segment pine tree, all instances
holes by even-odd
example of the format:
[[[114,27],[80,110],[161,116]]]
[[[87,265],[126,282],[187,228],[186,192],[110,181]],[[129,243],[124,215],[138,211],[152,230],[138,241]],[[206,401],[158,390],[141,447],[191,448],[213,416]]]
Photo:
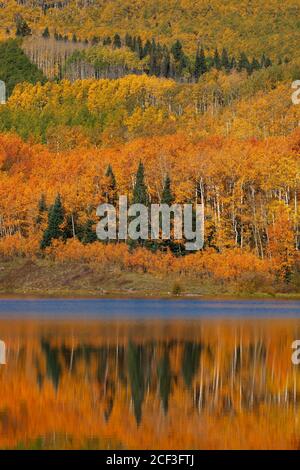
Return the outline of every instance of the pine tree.
[[[158,65],[157,56],[156,45],[154,41],[153,40],[151,47],[150,55],[149,68],[149,74],[152,75],[157,75],[158,73]]]
[[[167,175],[165,179],[164,184],[163,190],[162,192],[161,203],[165,204],[172,205],[173,201],[174,201],[174,197],[171,190],[171,181],[169,175]]]
[[[170,76],[170,56],[167,47],[164,47],[163,54],[160,66],[160,75],[167,78],[168,77]]]
[[[270,58],[268,57],[266,57],[265,64],[265,68],[267,68],[271,66],[272,66],[272,62]]]
[[[120,35],[116,33],[114,36],[113,41],[113,47],[116,48],[121,48],[122,46]]]
[[[144,166],[142,162],[140,162],[139,165],[136,175],[136,179],[134,188],[133,193],[133,203],[138,203],[147,206],[149,205],[149,197],[146,185],[144,179]]]
[[[255,71],[260,69],[261,68],[259,62],[254,58],[253,58],[251,63],[250,66],[250,73],[254,72]]]
[[[214,66],[217,70],[221,70],[222,66],[221,60],[219,54],[218,49],[215,49],[213,62]]]
[[[45,231],[40,245],[42,249],[46,248],[46,247],[50,246],[53,239],[58,239],[62,238],[63,234],[61,226],[64,221],[64,211],[61,199],[59,194],[58,194],[53,205],[50,208],[48,214],[48,225]]]
[[[111,40],[110,36],[108,36],[104,38],[103,41],[103,45],[106,46],[110,45],[112,44],[112,40]]]
[[[178,39],[171,47],[171,53],[172,53],[175,60],[175,61],[180,62],[181,59],[183,54],[183,50],[181,42]]]
[[[125,39],[125,46],[132,50],[133,46],[133,40],[131,35],[127,33],[126,32]]]
[[[117,188],[115,176],[112,169],[111,165],[109,164],[106,171],[105,176],[105,180],[103,195],[106,201],[107,202],[112,204],[115,202],[116,196],[116,186]]]
[[[240,71],[245,70],[249,72],[250,70],[250,66],[249,61],[245,53],[243,51],[240,55],[240,56],[238,64],[238,71]]]
[[[94,227],[94,221],[90,219],[87,219],[87,220],[84,224],[81,229],[80,238],[79,236],[80,240],[83,244],[88,244],[97,241],[97,236],[96,231]]]
[[[207,72],[207,66],[206,62],[205,53],[203,47],[202,47],[199,52],[199,48],[198,48],[195,61],[194,76],[196,80],[198,80],[200,76]]]
[[[221,66],[227,71],[229,71],[231,67],[227,50],[224,48],[223,48],[221,56]]]
[[[42,37],[48,39],[50,36],[49,28],[47,27],[46,27],[43,32],[42,35]]]
[[[149,56],[151,52],[151,42],[148,40],[147,40],[144,47],[143,51],[143,55],[145,58],[148,54]]]
[[[237,63],[235,58],[234,55],[231,59],[230,64],[230,69],[236,69],[237,67]]]
[[[139,59],[142,59],[143,55],[143,47],[141,38],[139,36],[136,38],[135,47],[135,52]]]
[[[28,36],[32,34],[31,30],[27,23],[23,18],[22,16],[18,15],[16,19],[16,36],[23,37]]]

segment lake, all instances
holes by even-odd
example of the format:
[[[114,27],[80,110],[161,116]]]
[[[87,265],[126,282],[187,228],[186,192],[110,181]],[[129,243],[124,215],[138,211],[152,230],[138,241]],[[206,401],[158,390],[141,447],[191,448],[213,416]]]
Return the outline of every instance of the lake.
[[[300,367],[292,363],[292,343],[300,337],[300,301],[220,300],[77,299],[27,299],[0,299],[0,339],[6,344],[5,365],[0,365],[0,449],[256,449],[300,449]]]

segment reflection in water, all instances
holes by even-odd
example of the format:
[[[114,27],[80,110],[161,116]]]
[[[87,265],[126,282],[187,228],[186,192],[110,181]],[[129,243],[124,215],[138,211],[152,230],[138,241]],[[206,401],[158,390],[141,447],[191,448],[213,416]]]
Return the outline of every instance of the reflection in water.
[[[235,448],[298,448],[300,444],[300,366],[294,366],[291,361],[291,343],[300,337],[300,320],[240,320],[236,319],[144,320],[60,320],[16,319],[8,320],[0,319],[0,335],[6,343],[6,366],[0,366],[1,401],[0,406],[0,448],[93,448],[116,449],[124,448],[159,449],[183,448],[196,449]]]

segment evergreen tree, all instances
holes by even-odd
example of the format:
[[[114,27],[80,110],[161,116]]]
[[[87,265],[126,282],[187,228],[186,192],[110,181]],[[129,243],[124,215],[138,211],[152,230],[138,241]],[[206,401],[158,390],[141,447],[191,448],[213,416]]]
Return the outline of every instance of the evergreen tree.
[[[115,202],[116,196],[116,186],[117,188],[115,176],[112,169],[111,165],[109,164],[106,171],[105,176],[106,182],[105,180],[103,195],[106,201],[107,202],[112,204]]]
[[[104,46],[107,46],[112,44],[112,40],[111,40],[110,36],[106,36],[108,37],[104,38],[103,43]]]
[[[194,76],[196,80],[198,80],[200,76],[207,72],[207,66],[206,62],[205,53],[203,47],[199,50],[199,47],[196,54],[194,73]]]
[[[48,39],[50,36],[49,28],[47,27],[46,27],[43,32],[42,35],[42,37]]]
[[[113,41],[113,47],[116,48],[121,48],[122,46],[120,35],[116,33],[114,36]]]
[[[265,68],[267,68],[271,66],[272,66],[272,62],[270,58],[268,57],[266,57],[265,62]]]
[[[39,81],[43,83],[46,81],[42,73],[34,63],[33,65],[19,45],[17,40],[13,39],[9,39],[0,43],[0,78],[5,82],[7,94],[9,96],[14,88],[17,84],[25,81],[34,84]]]
[[[135,45],[135,49],[134,51],[140,60],[143,56],[143,47],[141,38],[138,36],[136,39]]]
[[[160,69],[160,75],[167,78],[168,77],[170,76],[170,57],[168,49],[165,46],[164,48],[161,62]]]
[[[183,54],[183,50],[181,42],[178,39],[171,47],[171,53],[172,53],[175,60],[175,61],[180,62],[181,59]]]
[[[229,71],[231,67],[231,66],[227,50],[224,48],[223,48],[221,56],[221,66],[227,71]]]
[[[94,221],[90,219],[87,219],[87,220],[84,224],[81,229],[80,238],[79,236],[80,241],[84,244],[88,244],[97,241],[97,236],[96,231],[94,227]]]
[[[40,246],[43,249],[51,245],[52,239],[59,239],[63,237],[63,233],[61,227],[61,226],[64,221],[64,211],[61,199],[59,194],[58,194],[53,205],[50,208],[48,214],[48,225],[43,235]]]
[[[146,57],[148,55],[150,55],[152,47],[151,42],[148,40],[147,40],[144,47],[143,52],[143,56]]]
[[[16,36],[21,37],[23,37],[28,36],[32,34],[31,30],[27,23],[23,18],[21,15],[18,15],[16,19]]]
[[[214,66],[217,70],[221,70],[222,65],[218,50],[219,49],[215,49],[213,63]]]
[[[249,72],[250,70],[250,66],[249,61],[245,53],[243,51],[240,55],[240,56],[238,64],[238,71],[240,71],[245,70]]]
[[[233,56],[230,62],[230,69],[236,69],[237,67],[237,63],[235,57]]]
[[[133,46],[133,40],[131,35],[127,33],[126,32],[125,39],[125,46],[132,50]]]
[[[171,190],[171,181],[169,175],[167,175],[164,182],[164,185],[162,193],[161,202],[162,203],[170,205],[172,205],[173,201],[174,201],[174,197]]]
[[[72,37],[72,41],[73,43],[77,43],[77,37],[75,33],[74,33]]]
[[[254,58],[253,58],[251,63],[250,66],[250,73],[254,72],[255,71],[260,69],[261,68],[259,62]]]
[[[136,175],[136,179],[134,188],[133,193],[133,201],[131,202],[136,203],[143,204],[148,207],[149,201],[149,197],[146,185],[144,179],[144,166],[142,162],[140,162],[139,165]]]

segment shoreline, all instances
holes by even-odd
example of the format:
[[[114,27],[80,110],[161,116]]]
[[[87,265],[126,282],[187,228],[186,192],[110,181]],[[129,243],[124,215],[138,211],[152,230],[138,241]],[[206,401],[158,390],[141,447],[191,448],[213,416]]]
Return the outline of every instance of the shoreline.
[[[75,300],[103,300],[107,299],[112,300],[155,300],[178,301],[182,300],[205,301],[253,301],[257,300],[262,301],[285,301],[300,301],[300,293],[282,293],[270,294],[266,293],[242,294],[233,294],[229,293],[215,294],[197,294],[183,293],[179,295],[169,294],[159,294],[155,292],[151,294],[143,292],[127,292],[117,291],[110,293],[100,294],[96,292],[70,291],[66,292],[55,290],[54,291],[45,293],[46,292],[27,291],[29,292],[0,292],[0,300]]]
[[[35,261],[22,258],[17,258],[0,262],[0,300],[6,298],[35,299],[42,298],[49,299],[53,298],[96,299],[116,299],[191,300],[300,300],[300,287],[296,284],[286,285],[263,284],[256,281],[243,284],[239,281],[200,277],[193,275],[177,275],[170,273],[155,275],[148,272],[126,271],[112,268],[106,269],[94,263],[76,262],[65,264],[42,259]]]

